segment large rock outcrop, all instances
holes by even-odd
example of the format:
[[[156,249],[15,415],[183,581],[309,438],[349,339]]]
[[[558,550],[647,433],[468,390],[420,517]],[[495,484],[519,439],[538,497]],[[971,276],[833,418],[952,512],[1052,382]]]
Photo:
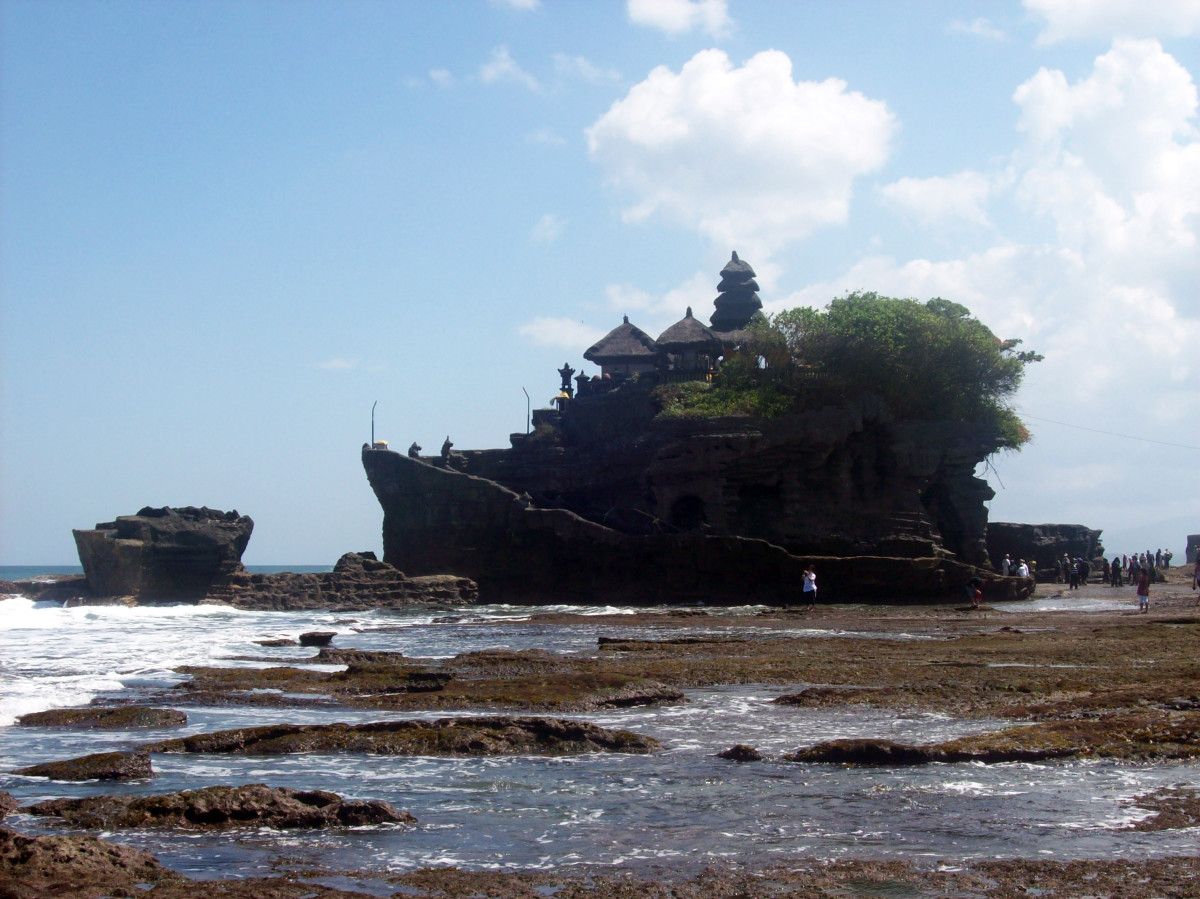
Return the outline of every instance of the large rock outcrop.
[[[247,516],[202,507],[162,508],[144,507],[136,514],[97,524],[93,530],[73,530],[80,558],[90,591],[96,596],[132,596],[142,599],[198,599],[204,596],[215,581],[241,569],[241,559],[253,531],[253,521]]]
[[[1079,558],[1090,561],[1105,553],[1100,538],[1102,532],[1079,524],[1028,524],[990,521],[987,525],[987,542],[988,554],[993,565],[998,568],[1006,554],[1015,562],[1022,559],[1035,564],[1039,580],[1054,580],[1057,562],[1066,554],[1072,559]]]
[[[642,604],[680,601],[785,603],[798,601],[804,564],[815,563],[824,595],[841,600],[858,599],[882,601],[960,597],[967,582],[975,576],[994,581],[986,590],[989,600],[1027,596],[1032,584],[1027,580],[1003,579],[937,552],[935,545],[899,536],[885,546],[895,554],[853,556],[797,555],[767,540],[700,529],[631,534],[604,525],[564,508],[543,508],[496,481],[428,464],[390,451],[367,449],[361,455],[371,484],[384,509],[384,557],[411,572],[452,571],[477,581],[484,601],[616,602]],[[627,461],[623,456],[612,463],[622,467]],[[666,463],[655,471],[666,475]]]
[[[414,605],[457,605],[474,603],[478,597],[478,588],[474,582],[465,577],[435,574],[411,578],[391,564],[378,560],[372,551],[343,554],[332,572],[256,574],[239,571],[221,579],[208,591],[208,599],[248,609],[275,610],[300,610],[323,609],[346,611],[379,608],[401,608]]]

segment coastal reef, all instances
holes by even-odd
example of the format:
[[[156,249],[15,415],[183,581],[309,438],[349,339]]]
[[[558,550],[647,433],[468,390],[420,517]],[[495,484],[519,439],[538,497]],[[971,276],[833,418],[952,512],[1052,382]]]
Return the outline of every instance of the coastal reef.
[[[311,828],[361,826],[387,823],[412,824],[417,819],[381,800],[354,801],[344,799],[336,793],[318,790],[304,791],[252,784],[236,787],[219,786],[152,796],[105,795],[74,799],[47,800],[21,808],[23,812],[37,816],[52,816],[74,827],[109,830],[133,828],[220,829],[235,827]]]

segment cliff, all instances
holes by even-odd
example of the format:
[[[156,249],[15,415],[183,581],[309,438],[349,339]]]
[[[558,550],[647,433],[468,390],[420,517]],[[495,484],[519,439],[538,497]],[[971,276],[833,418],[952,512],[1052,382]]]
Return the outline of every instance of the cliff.
[[[384,450],[364,447],[361,460],[384,513],[383,537],[385,561],[414,574],[448,571],[478,582],[481,601],[658,603],[686,601],[797,603],[804,564],[816,564],[824,597],[884,601],[957,597],[972,576],[991,581],[986,594],[994,599],[1028,596],[1031,582],[992,575],[937,551],[929,531],[911,527],[894,537],[906,555],[885,552],[838,557],[809,553],[802,556],[760,537],[717,532],[700,515],[671,524],[636,508],[609,507],[608,520],[626,523],[624,531],[589,519],[568,508],[543,506],[499,481]],[[485,454],[494,468],[508,463],[510,478],[522,471],[543,498],[568,484],[569,460],[566,449],[547,447],[522,460],[521,452]],[[649,447],[643,444],[631,453],[612,453],[609,464],[593,470],[593,490],[572,492],[576,502],[609,491],[609,498],[632,494],[641,480],[637,470]],[[762,441],[761,432],[714,433],[708,421],[696,450],[701,459],[707,446],[720,458],[743,441]],[[688,465],[671,466],[660,458],[660,465],[642,468],[646,476],[657,473],[659,485],[668,472],[688,473]],[[468,454],[462,464],[479,468],[478,455]],[[678,433],[663,446],[682,451]],[[782,477],[777,459],[762,468]],[[702,499],[715,496],[716,486],[707,483]],[[678,513],[682,494],[676,489],[672,506]],[[733,480],[735,493],[746,482]],[[927,460],[936,474],[936,460]]]

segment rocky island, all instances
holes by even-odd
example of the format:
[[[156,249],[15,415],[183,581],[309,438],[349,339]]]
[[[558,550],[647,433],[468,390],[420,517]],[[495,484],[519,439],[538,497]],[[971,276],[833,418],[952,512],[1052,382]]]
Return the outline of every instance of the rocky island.
[[[1027,597],[1033,580],[999,577],[989,563],[986,502],[994,493],[974,472],[978,464],[1015,440],[999,431],[994,416],[911,414],[894,400],[847,377],[836,365],[811,363],[812,330],[805,332],[799,351],[778,359],[783,333],[772,334],[761,317],[754,270],[735,253],[721,273],[710,327],[700,323],[690,310],[655,340],[626,319],[583,355],[602,370],[590,379],[564,364],[555,408],[535,411],[532,434],[513,434],[508,449],[451,452],[449,438],[441,456],[400,455],[381,444],[363,446],[362,465],[384,512],[384,560],[413,573],[451,572],[477,581],[485,601],[653,603],[679,601],[788,603],[797,601],[803,568],[812,563],[820,573],[823,599],[878,601],[960,599],[972,578],[983,580],[990,599]],[[998,363],[1023,363],[1008,353],[1018,341],[1001,342],[957,305],[931,300],[929,315],[949,329],[991,342]],[[723,391],[754,402],[747,408],[713,408],[711,400]]]

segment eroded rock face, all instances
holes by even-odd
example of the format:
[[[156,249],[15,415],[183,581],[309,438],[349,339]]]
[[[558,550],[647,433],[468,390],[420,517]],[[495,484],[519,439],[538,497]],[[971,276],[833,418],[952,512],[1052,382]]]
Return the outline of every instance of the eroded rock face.
[[[607,729],[588,723],[556,718],[498,716],[379,722],[356,725],[281,725],[227,730],[166,741],[144,747],[153,752],[232,753],[254,755],[271,755],[302,752],[362,752],[383,755],[484,756],[514,754],[561,755],[597,752],[646,753],[660,748],[658,741],[628,731]]]
[[[24,715],[17,718],[17,724],[26,727],[48,727],[82,729],[160,728],[181,726],[187,723],[187,716],[184,712],[172,709],[137,706],[121,706],[117,707],[89,707],[56,709]]]
[[[52,780],[71,781],[100,780],[138,780],[154,777],[149,755],[144,751],[99,753],[62,761],[43,763],[19,769],[13,772],[20,775],[46,777]]]
[[[15,810],[19,804],[12,795],[5,791],[0,791],[0,821],[9,813]]]
[[[467,578],[436,574],[411,578],[393,565],[380,561],[370,551],[343,554],[332,572],[257,574],[239,571],[221,579],[209,590],[209,599],[247,609],[286,610],[328,609],[349,611],[376,608],[401,608],[416,605],[461,605],[475,602],[479,596],[476,584]]]
[[[1003,522],[990,522],[987,526],[987,551],[993,566],[998,567],[1007,553],[1014,562],[1024,558],[1028,563],[1035,563],[1039,581],[1054,581],[1056,564],[1065,553],[1073,559],[1078,557],[1090,561],[1105,553],[1100,539],[1102,532],[1077,524],[1027,524]]]
[[[133,596],[142,599],[200,599],[218,578],[241,570],[241,559],[253,531],[253,520],[234,511],[224,512],[203,507],[161,508],[144,507],[136,515],[119,517],[113,521],[99,523],[93,530],[77,530],[73,532],[90,591],[97,596]]]
[[[638,604],[684,601],[798,603],[804,566],[815,563],[823,600],[961,599],[968,580],[977,576],[985,581],[986,599],[1023,599],[1033,587],[1028,580],[1005,578],[943,556],[931,540],[891,538],[876,542],[901,555],[855,556],[800,556],[768,540],[704,530],[640,535],[624,534],[565,508],[542,508],[498,481],[433,466],[389,451],[367,449],[361,454],[370,482],[383,507],[385,558],[410,571],[454,571],[475,580],[485,601],[605,602]],[[866,529],[868,519],[891,534],[899,527],[896,516],[877,512],[857,520],[851,512],[841,521]],[[627,467],[630,459],[593,460],[587,465]],[[547,478],[557,477],[559,463],[549,460]],[[654,463],[635,454],[630,457],[643,466]],[[763,521],[779,517],[763,512]],[[912,557],[921,550],[932,555]]]
[[[55,799],[41,802],[21,809],[33,815],[59,817],[72,826],[101,829],[147,828],[214,829],[249,826],[265,826],[287,829],[370,825],[388,823],[414,824],[417,819],[381,800],[353,801],[327,791],[303,791],[252,784],[237,787],[219,786],[152,796],[100,796],[77,799]]]

